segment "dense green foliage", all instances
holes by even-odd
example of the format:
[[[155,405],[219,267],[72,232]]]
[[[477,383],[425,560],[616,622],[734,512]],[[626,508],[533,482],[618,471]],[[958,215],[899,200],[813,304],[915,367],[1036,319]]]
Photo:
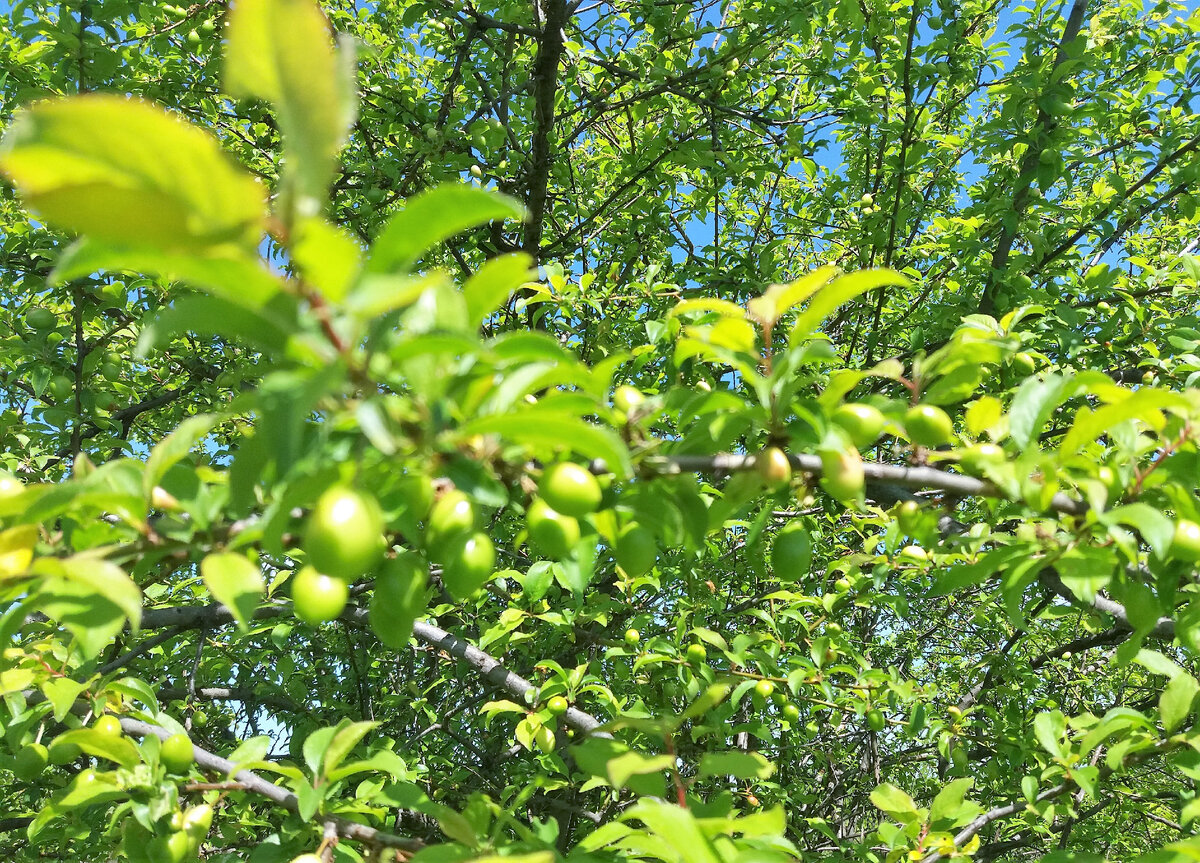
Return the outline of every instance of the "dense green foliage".
[[[4,6],[0,227],[0,849],[8,859],[330,861],[926,861],[953,859],[1171,863],[1200,857],[1200,730],[1193,723],[1200,644],[1199,220],[1200,14],[1183,4],[1084,0],[1023,6],[966,2],[338,2],[243,0],[181,6],[76,0]]]

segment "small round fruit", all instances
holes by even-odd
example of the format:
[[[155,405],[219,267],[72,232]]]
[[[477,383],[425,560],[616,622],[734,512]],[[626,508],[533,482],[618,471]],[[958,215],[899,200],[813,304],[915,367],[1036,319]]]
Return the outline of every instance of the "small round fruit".
[[[32,743],[22,748],[15,756],[10,769],[17,778],[22,781],[31,781],[41,774],[45,769],[49,760],[47,748],[39,743]]]
[[[789,702],[782,707],[782,716],[790,723],[796,723],[800,717],[800,712],[798,706],[793,703]]]
[[[551,753],[555,747],[555,736],[552,729],[544,725],[539,728],[534,737],[535,743],[539,750],[546,754]]]
[[[71,398],[74,393],[74,381],[71,377],[61,374],[53,377],[49,383],[49,389],[52,396],[58,401],[65,401]]]
[[[877,709],[873,709],[867,712],[866,717],[867,724],[870,729],[875,732],[879,732],[883,730],[886,724],[885,718],[882,712]]]
[[[637,577],[649,572],[655,565],[657,558],[657,544],[653,533],[646,527],[636,524],[628,525],[618,536],[613,551],[616,562],[628,576]]]
[[[688,662],[694,665],[700,665],[706,663],[707,659],[707,651],[704,645],[699,643],[694,643],[688,646],[686,653],[686,657]]]
[[[909,500],[901,503],[897,508],[895,512],[898,525],[901,531],[907,534],[911,534],[913,530],[917,525],[917,521],[920,511],[920,505],[915,501]]]
[[[208,804],[200,804],[189,808],[184,812],[182,822],[182,830],[195,841],[201,841],[208,833],[212,824],[214,812],[212,806]]]
[[[315,625],[334,619],[345,609],[349,596],[349,587],[346,581],[318,572],[313,566],[305,566],[298,571],[292,580],[293,607],[297,617],[310,624]]]
[[[634,387],[627,385],[622,385],[615,390],[613,396],[613,406],[618,410],[628,415],[643,403],[645,399],[643,394]]]
[[[150,842],[150,854],[152,859],[166,863],[183,863],[195,856],[194,844],[190,836],[182,831],[175,831],[164,837],[158,837]]]
[[[558,559],[568,557],[580,539],[580,526],[575,518],[561,514],[553,509],[543,500],[538,498],[531,503],[526,515],[526,521],[529,535],[535,546],[550,557]]]
[[[981,443],[970,446],[961,453],[959,460],[960,465],[968,474],[977,475],[984,473],[988,466],[999,464],[1005,460],[1005,451],[997,445],[992,443]]]
[[[833,421],[845,431],[856,448],[864,448],[874,443],[882,432],[887,420],[880,411],[871,405],[860,403],[848,403],[840,406],[834,411],[832,417]]]
[[[776,578],[786,581],[795,581],[810,572],[812,561],[812,541],[810,533],[800,524],[793,522],[777,533],[771,549],[771,565]]]
[[[843,577],[836,580],[834,584],[835,593],[842,594],[849,592],[852,586],[850,581],[847,578]]]
[[[31,329],[39,331],[45,331],[54,328],[57,322],[56,316],[48,309],[41,307],[33,307],[26,312],[25,317],[25,322]]]
[[[825,450],[821,452],[822,468],[822,485],[831,496],[840,501],[856,500],[864,494],[865,478],[861,458],[856,450]]]
[[[755,459],[755,468],[758,474],[768,488],[775,489],[787,485],[792,479],[792,469],[786,454],[779,447],[768,447],[758,453]]]
[[[627,645],[634,646],[640,643],[641,637],[639,631],[633,628],[626,629],[624,636],[624,640]]]
[[[438,499],[433,505],[429,515],[426,537],[426,545],[435,556],[452,541],[474,530],[476,517],[474,506],[464,493],[457,490],[451,490]]]
[[[570,462],[561,462],[550,466],[544,472],[539,485],[539,494],[551,508],[563,514],[577,518],[594,512],[599,507],[603,494],[599,483],[593,474],[576,463]]]
[[[551,715],[556,716],[560,716],[566,713],[570,705],[564,696],[553,696],[547,703],[547,708]]]
[[[14,496],[20,493],[24,490],[24,486],[18,478],[9,472],[4,470],[0,470],[0,500]]]
[[[487,535],[480,531],[455,540],[451,543],[443,560],[443,583],[452,597],[460,600],[468,598],[483,586],[494,571],[495,561],[495,552],[493,543]]]
[[[199,48],[202,41],[200,35],[196,29],[193,29],[188,32],[186,39],[187,44],[192,50]]]
[[[1187,519],[1180,519],[1176,525],[1170,549],[1172,555],[1177,559],[1189,562],[1200,561],[1200,524]]]
[[[207,726],[209,719],[208,714],[203,710],[195,710],[192,715],[192,722],[194,726],[202,728]]]
[[[383,518],[375,498],[341,485],[327,489],[318,499],[308,520],[304,546],[309,561],[320,573],[348,580],[358,578],[376,565],[382,557],[385,547]]]
[[[61,738],[56,738],[48,745],[48,759],[51,764],[58,765],[65,765],[79,758],[82,752],[78,745],[73,742],[65,741]]]
[[[909,545],[902,548],[899,553],[900,557],[916,561],[924,561],[928,559],[928,554],[925,549],[915,545]]]
[[[1033,373],[1036,368],[1036,360],[1030,353],[1022,351],[1015,354],[1012,358],[1012,364],[1015,370],[1028,375]]]
[[[934,405],[923,404],[910,408],[905,415],[905,426],[912,441],[925,447],[935,447],[949,442],[953,434],[953,425],[948,415],[940,408]]]
[[[194,747],[188,735],[181,733],[170,736],[163,740],[160,749],[160,761],[168,772],[175,774],[184,774],[189,772],[194,762]]]
[[[122,731],[119,719],[115,716],[104,714],[96,718],[92,726],[93,730],[105,735],[113,737],[118,737],[122,735]]]
[[[775,690],[774,682],[765,679],[757,682],[755,686],[755,694],[763,701],[771,697]]]
[[[324,863],[324,860],[319,855],[311,853],[308,853],[297,856],[290,863]]]

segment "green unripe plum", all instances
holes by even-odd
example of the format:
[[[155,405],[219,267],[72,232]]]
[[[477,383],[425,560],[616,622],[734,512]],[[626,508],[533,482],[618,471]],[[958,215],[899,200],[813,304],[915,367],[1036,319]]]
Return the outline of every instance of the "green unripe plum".
[[[886,720],[882,712],[877,709],[872,709],[866,713],[866,720],[869,728],[875,732],[879,732],[883,730],[886,724]]]
[[[383,536],[384,524],[378,504],[373,497],[345,486],[338,485],[326,490],[317,501],[307,523],[304,548],[308,556],[308,562],[320,572],[330,576],[350,580],[360,577],[380,561],[387,544]]]
[[[452,541],[443,560],[443,583],[452,597],[462,600],[467,598],[483,587],[494,571],[495,561],[495,552],[493,543],[487,535],[481,532],[476,532]]]
[[[776,577],[785,581],[795,581],[811,571],[812,560],[812,539],[808,531],[799,523],[791,523],[778,533],[771,547],[771,562],[773,571]]]
[[[653,533],[646,527],[636,524],[627,526],[618,536],[613,551],[616,562],[628,576],[637,577],[649,572],[655,565],[657,557],[657,544]]]
[[[1180,519],[1176,525],[1170,549],[1171,555],[1180,560],[1190,562],[1200,561],[1200,524],[1187,519]]]
[[[949,442],[953,434],[953,425],[948,415],[940,408],[934,405],[923,404],[910,408],[905,415],[905,426],[912,441],[917,444],[932,448]]]
[[[93,723],[92,729],[109,737],[119,737],[123,734],[119,719],[113,715],[104,714],[97,717]]]
[[[66,741],[56,737],[48,746],[48,759],[51,764],[62,766],[79,758],[82,752],[78,745],[72,742]]]
[[[828,493],[837,500],[844,501],[856,500],[862,496],[865,485],[865,478],[861,458],[856,450],[825,450],[821,452],[822,468],[821,484]]]
[[[599,482],[592,473],[574,462],[561,462],[550,466],[544,472],[539,485],[539,495],[553,509],[562,514],[578,518],[594,512],[599,508],[603,494]]]
[[[33,743],[24,747],[16,754],[10,768],[14,775],[21,781],[31,781],[43,773],[48,763],[49,759],[47,748],[39,743]]]
[[[547,703],[547,708],[551,715],[556,716],[560,716],[566,713],[570,705],[563,696],[554,696]]]
[[[760,700],[764,701],[772,696],[775,691],[775,687],[772,681],[763,679],[757,682],[754,689],[756,695]]]
[[[790,723],[796,723],[800,717],[800,712],[798,707],[795,703],[787,702],[782,709],[782,716]]]
[[[968,473],[974,475],[982,474],[988,466],[1004,463],[1005,455],[1004,450],[996,444],[990,443],[981,443],[973,445],[962,451],[959,460],[960,466]]]
[[[779,447],[768,447],[758,453],[755,459],[755,467],[756,471],[767,487],[771,489],[779,488],[790,483],[792,476],[792,469],[787,456]]]
[[[200,804],[189,808],[183,814],[182,829],[192,840],[197,842],[203,839],[208,833],[212,824],[214,813],[212,806],[208,804]]]
[[[345,609],[349,596],[349,586],[345,580],[321,573],[311,566],[305,566],[298,571],[292,580],[292,594],[294,611],[300,619],[312,625],[316,625],[336,618]]]
[[[627,645],[634,646],[640,643],[641,637],[639,631],[633,628],[626,629],[624,636],[624,640]]]
[[[634,387],[627,385],[618,386],[614,392],[613,399],[613,404],[616,409],[628,415],[643,403],[645,399],[642,393]]]
[[[163,741],[160,748],[160,761],[169,772],[175,774],[184,774],[189,772],[194,762],[194,747],[188,735],[181,733],[169,736]]]
[[[41,307],[33,307],[26,312],[25,317],[25,323],[31,329],[38,331],[46,331],[55,327],[57,323],[57,317],[48,309]]]
[[[871,405],[860,403],[847,403],[838,407],[832,414],[833,421],[844,430],[855,447],[864,448],[874,443],[882,432],[887,420],[880,411]]]
[[[433,505],[429,515],[426,537],[426,545],[435,556],[439,555],[441,550],[454,540],[474,530],[476,518],[474,506],[462,491],[452,490],[441,496]]]
[[[0,470],[0,500],[14,496],[21,493],[24,489],[24,485],[18,478],[8,471]]]
[[[1024,374],[1032,374],[1036,368],[1036,361],[1030,353],[1026,352],[1019,352],[1012,357],[1012,364],[1015,370]]]
[[[534,500],[527,511],[526,520],[529,535],[535,546],[550,557],[558,559],[568,557],[580,539],[580,526],[575,518],[561,514],[553,509],[540,498]]]
[[[707,659],[707,650],[703,644],[695,643],[688,646],[686,653],[686,657],[688,662],[694,665],[700,665],[706,663]]]
[[[917,525],[917,521],[920,511],[920,505],[915,501],[910,500],[902,502],[895,510],[898,525],[904,534],[911,534],[914,529]]]
[[[546,754],[553,752],[555,745],[555,736],[552,729],[547,726],[541,726],[535,734],[534,740],[536,745],[540,751]]]

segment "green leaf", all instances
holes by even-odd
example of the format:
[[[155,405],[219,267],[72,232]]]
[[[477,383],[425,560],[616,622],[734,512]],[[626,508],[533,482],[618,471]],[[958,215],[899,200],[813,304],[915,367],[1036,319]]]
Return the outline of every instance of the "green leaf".
[[[91,553],[82,553],[73,557],[60,559],[46,557],[38,558],[31,567],[32,571],[42,577],[33,601],[34,605],[49,617],[64,625],[75,637],[87,656],[95,656],[124,626],[127,620],[135,632],[140,624],[142,608],[141,591],[120,567]]]
[[[1050,754],[1060,759],[1063,754],[1062,738],[1066,730],[1066,718],[1060,711],[1055,711],[1039,713],[1034,720],[1034,733],[1040,745]]]
[[[52,706],[55,722],[62,722],[82,692],[87,689],[87,684],[75,681],[64,677],[60,677],[42,683],[41,690]]]
[[[260,98],[273,104],[284,142],[284,166],[281,178],[281,193],[284,218],[290,225],[299,218],[317,216],[324,206],[338,155],[356,113],[354,55],[347,42],[334,48],[326,18],[315,0],[239,0],[229,14],[224,70],[224,88],[235,97]]]
[[[215,599],[231,611],[240,629],[245,633],[249,628],[249,622],[265,590],[265,585],[260,567],[241,554],[227,552],[210,554],[201,562],[201,574],[205,584]]]
[[[488,261],[467,280],[463,287],[463,293],[466,300],[469,320],[472,328],[478,328],[486,317],[502,305],[505,300],[525,282],[536,278],[536,272],[532,269],[532,259],[524,252],[499,256]]]
[[[302,751],[305,762],[314,776],[318,775],[322,763],[330,743],[339,730],[339,726],[329,726],[315,730],[308,735],[303,744]]]
[[[646,755],[639,752],[630,751],[607,760],[606,771],[609,782],[616,788],[622,788],[632,776],[657,773],[671,769],[675,764],[675,757],[666,754],[656,755]]]
[[[1154,429],[1160,429],[1163,423],[1162,409],[1173,408],[1186,411],[1190,403],[1182,394],[1156,389],[1142,389],[1132,393],[1122,400],[1099,408],[1093,411],[1080,411],[1060,446],[1060,453],[1065,456],[1073,454],[1084,444],[1093,440],[1101,434],[1111,430],[1120,423],[1130,420],[1139,420]]]
[[[510,440],[531,446],[547,454],[566,446],[583,457],[603,459],[610,470],[620,477],[628,476],[633,470],[627,447],[611,429],[594,424],[553,409],[538,406],[518,412],[481,417],[465,424],[458,430],[464,438],[476,434],[498,434]]]
[[[31,838],[35,837],[51,820],[65,813],[125,797],[127,793],[115,772],[103,772],[88,768],[75,775],[71,780],[67,787],[56,793],[49,804],[43,807],[27,830],[27,835]]]
[[[707,753],[702,756],[698,768],[699,777],[714,776],[731,776],[741,779],[768,779],[775,771],[775,766],[758,752],[731,752]]]
[[[362,265],[361,249],[357,241],[346,231],[318,218],[308,218],[300,222],[293,231],[293,240],[289,251],[306,283],[316,287],[326,299],[336,303],[345,298],[358,276]]]
[[[892,286],[908,287],[911,283],[907,278],[894,271],[881,269],[861,271],[841,276],[817,291],[803,311],[799,313],[791,331],[790,344],[795,345],[809,338],[826,318],[844,303],[865,292],[877,288]]]
[[[964,798],[967,791],[972,787],[974,780],[970,778],[961,778],[952,781],[943,787],[935,797],[930,807],[929,820],[932,826],[944,821],[948,821],[957,824],[978,814],[979,807],[972,803],[965,803]]]
[[[621,820],[640,819],[652,832],[666,841],[682,863],[719,863],[720,858],[711,843],[701,830],[695,817],[690,810],[661,801],[643,799],[622,814]]]
[[[331,740],[325,751],[323,762],[323,772],[327,776],[339,766],[345,758],[362,739],[365,735],[378,726],[379,722],[361,721],[339,726],[337,732]]]
[[[1046,421],[1054,410],[1068,394],[1072,384],[1071,379],[1055,374],[1049,374],[1043,379],[1029,377],[1022,383],[1013,399],[1009,412],[1010,434],[1019,447],[1024,448],[1039,434]]]
[[[449,184],[440,186],[409,199],[401,210],[392,216],[373,245],[366,271],[372,273],[402,273],[408,271],[421,255],[439,243],[469,228],[497,220],[524,217],[523,207],[513,199],[470,186]]]
[[[63,733],[56,738],[75,745],[88,754],[111,761],[125,768],[131,768],[140,762],[140,756],[136,747],[128,737],[109,734],[90,728],[81,728]]]
[[[0,146],[0,169],[16,184],[26,204],[54,227],[113,243],[177,252],[193,252],[231,246],[254,248],[264,230],[264,190],[252,177],[230,162],[213,136],[145,102],[114,95],[86,95],[63,100],[40,102],[18,114]]]
[[[1170,733],[1180,727],[1190,714],[1197,694],[1200,693],[1200,684],[1190,674],[1182,673],[1169,680],[1160,697],[1159,702],[1160,716],[1165,730]]]
[[[143,480],[143,492],[148,498],[169,468],[185,457],[222,417],[218,414],[200,414],[185,419],[165,438],[153,448],[147,460]]]
[[[177,281],[213,294],[236,298],[240,305],[252,308],[262,308],[284,288],[280,279],[269,271],[253,250],[237,248],[222,249],[219,257],[213,249],[206,255],[165,251],[159,249],[106,243],[91,237],[82,237],[70,245],[58,260],[50,278],[52,284],[60,284],[98,272],[130,272],[154,276],[169,281]]]
[[[916,820],[920,817],[918,808],[914,800],[905,792],[896,786],[889,783],[883,783],[876,787],[870,794],[870,802],[879,809],[902,823],[906,823]]]
[[[1134,528],[1139,532],[1160,559],[1165,556],[1171,544],[1174,533],[1174,522],[1160,510],[1145,503],[1137,502],[1121,506],[1098,515],[1098,521],[1103,524],[1123,524]]]

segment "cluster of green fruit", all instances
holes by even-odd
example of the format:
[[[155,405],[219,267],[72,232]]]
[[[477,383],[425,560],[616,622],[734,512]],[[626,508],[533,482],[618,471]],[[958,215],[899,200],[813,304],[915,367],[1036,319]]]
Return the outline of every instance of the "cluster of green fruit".
[[[599,479],[588,470],[572,462],[562,462],[551,465],[544,471],[538,486],[538,494],[526,511],[527,532],[532,545],[550,558],[563,559],[572,554],[582,535],[579,519],[587,517],[601,508],[605,493]],[[613,547],[614,559],[627,575],[637,577],[652,569],[657,559],[657,546],[653,533],[645,527],[635,523],[627,526],[619,533]]]
[[[428,567],[423,559],[415,552],[404,552],[384,560],[387,544],[383,514],[375,497],[344,485],[336,485],[326,490],[317,501],[307,521],[303,546],[308,562],[291,578],[291,590],[295,615],[313,625],[336,618],[347,606],[351,582],[373,572],[375,576],[370,606],[371,627],[385,644],[398,648],[408,640],[413,622],[424,606]],[[431,515],[427,538],[431,548],[438,547],[448,575],[466,569],[491,571],[494,561],[489,539],[480,533],[487,553],[480,557],[480,542],[475,536],[451,548],[435,544],[446,517]],[[442,507],[451,494],[438,503]]]
[[[122,852],[131,863],[184,863],[198,859],[200,845],[211,828],[214,812],[212,806],[204,803],[181,810],[177,810],[160,824],[155,824],[153,830],[132,817],[126,818],[122,827]]]

